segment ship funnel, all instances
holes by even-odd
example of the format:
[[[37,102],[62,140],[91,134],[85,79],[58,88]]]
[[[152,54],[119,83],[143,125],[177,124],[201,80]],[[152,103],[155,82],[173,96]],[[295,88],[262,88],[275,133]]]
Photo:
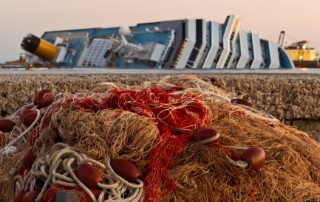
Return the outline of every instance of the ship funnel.
[[[31,34],[28,34],[23,40],[21,44],[22,49],[23,49],[44,59],[51,61],[57,56],[58,52],[58,48],[52,44],[43,39],[41,39]]]

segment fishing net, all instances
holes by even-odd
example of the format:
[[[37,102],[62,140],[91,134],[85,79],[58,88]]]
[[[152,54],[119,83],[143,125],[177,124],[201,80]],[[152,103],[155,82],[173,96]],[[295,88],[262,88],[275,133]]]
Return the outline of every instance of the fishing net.
[[[48,146],[53,145],[58,141],[65,143],[87,153],[95,159],[104,159],[109,157],[116,158],[130,159],[132,161],[137,162],[136,164],[141,170],[145,169],[151,148],[159,135],[159,131],[153,121],[147,118],[131,112],[117,109],[111,110],[103,110],[97,113],[87,112],[89,111],[69,109],[69,106],[65,106],[55,113],[48,128],[40,137],[37,142],[37,146],[43,150],[45,150]],[[40,150],[38,154],[42,154]]]
[[[28,135],[32,130],[40,119],[41,115],[39,110],[34,107],[30,105],[26,105],[21,107],[14,113],[6,118],[14,121],[15,125],[12,131],[2,134],[6,137],[3,145],[0,146],[0,188],[1,190],[0,201],[9,201],[13,198],[14,192],[14,182],[13,178],[22,166],[21,158],[25,153],[28,147]],[[19,115],[24,108],[34,109],[36,113],[34,123],[28,126],[24,125],[23,121]]]
[[[2,202],[6,202],[11,201],[14,195],[14,181],[13,179],[15,175],[15,167],[20,166],[18,162],[18,165],[17,163],[23,154],[25,152],[22,150],[23,151],[19,151],[14,154],[12,154],[6,158],[10,158],[10,162],[9,160],[3,160],[1,165],[0,168],[0,190],[1,188],[0,201]]]
[[[85,93],[62,96],[49,106],[41,110],[39,117],[28,130],[16,124],[15,135],[5,144],[3,151],[11,145],[18,149],[7,156],[3,155],[1,169],[9,173],[1,182],[6,184],[5,179],[10,179],[16,184],[7,187],[5,194],[13,196],[22,191],[38,191],[36,201],[55,201],[58,192],[65,191],[77,196],[77,201],[219,201],[295,201],[318,200],[320,196],[320,148],[319,143],[312,139],[306,134],[293,128],[286,126],[272,116],[259,111],[241,102],[234,102],[229,94],[194,76],[163,77],[160,81],[144,83],[138,86],[127,86],[110,83],[103,83],[94,86]],[[95,191],[82,181],[75,170],[81,163],[88,163],[99,171],[103,177],[101,181],[95,183]],[[238,158],[240,154],[252,147],[262,148],[265,153],[265,162],[261,168],[255,169],[254,165]],[[205,128],[213,128],[216,134],[198,141],[195,135],[198,131]],[[26,169],[23,156],[31,147],[35,156],[31,169]],[[114,159],[127,162],[119,167],[112,163]],[[12,165],[13,160],[18,163]]]
[[[106,165],[89,157],[85,154],[68,145],[61,143],[57,143],[50,148],[39,158],[33,162],[33,165],[30,171],[25,175],[23,179],[19,178],[16,183],[17,184],[17,188],[16,192],[18,193],[23,190],[37,190],[39,193],[35,201],[41,201],[43,197],[51,200],[55,198],[55,194],[58,186],[64,186],[79,192],[79,187],[83,191],[77,196],[82,198],[81,201],[96,200],[95,190],[99,190],[99,197],[103,200],[138,201],[142,197],[143,189],[143,182],[137,179],[137,183],[131,183],[124,180],[115,173],[110,165],[110,159],[106,159]],[[91,182],[80,181],[81,175],[79,173],[87,176],[87,173],[82,173],[94,170],[88,170],[76,171],[76,167],[84,163],[90,163],[90,165],[94,166],[103,173],[104,181],[105,182],[93,180],[95,184],[94,190],[89,189]],[[43,180],[43,183],[41,187],[37,186],[37,181]],[[53,185],[51,191],[47,192],[47,185]]]
[[[236,114],[230,114],[213,123],[214,127],[219,130],[221,135],[220,140],[226,145],[243,145],[248,146],[257,145],[263,148],[266,152],[266,161],[262,169],[258,172],[234,166],[227,161],[225,151],[213,144],[209,145],[198,145],[190,144],[185,147],[183,151],[176,160],[175,164],[171,170],[169,176],[176,180],[177,188],[174,192],[166,197],[163,201],[181,201],[185,199],[192,201],[217,201],[225,200],[228,201],[303,201],[309,199],[317,200],[320,195],[319,182],[320,178],[319,169],[319,158],[316,154],[319,149],[319,143],[312,140],[305,134],[294,129],[279,124],[275,129],[264,122],[248,117],[243,117]]]

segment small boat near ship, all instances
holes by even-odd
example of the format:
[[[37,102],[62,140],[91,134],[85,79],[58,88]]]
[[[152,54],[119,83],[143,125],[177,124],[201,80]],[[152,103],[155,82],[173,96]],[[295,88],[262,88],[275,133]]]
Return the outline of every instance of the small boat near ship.
[[[290,57],[293,61],[294,65],[298,68],[318,68],[320,67],[318,55],[315,49],[316,48],[308,47],[309,41],[305,40],[301,40],[290,44],[290,45],[284,47]],[[281,31],[279,36],[279,40],[278,42],[282,47],[284,41],[285,35],[285,31]]]
[[[297,68],[301,67],[302,68],[318,68],[320,67],[319,60],[318,61],[316,50],[313,48],[308,47],[308,41],[304,40],[302,41],[296,42],[286,47],[285,48],[292,60],[293,60],[294,64]]]
[[[21,46],[27,53],[27,64],[34,64],[38,63],[43,64],[56,65],[62,67],[107,67],[130,68],[154,68],[177,69],[270,69],[295,68],[294,64],[286,50],[277,43],[261,38],[259,34],[240,30],[240,20],[238,16],[234,15],[229,15],[223,23],[219,23],[202,19],[189,19],[144,23],[129,27],[98,28],[56,31],[45,32],[40,38],[31,34],[27,35],[23,40]]]

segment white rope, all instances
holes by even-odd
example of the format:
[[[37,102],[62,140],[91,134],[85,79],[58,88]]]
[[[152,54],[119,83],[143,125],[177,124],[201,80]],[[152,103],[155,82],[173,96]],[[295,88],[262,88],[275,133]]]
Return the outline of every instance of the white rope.
[[[15,193],[19,193],[22,189],[24,180],[23,179],[21,175],[16,175],[18,176],[15,176],[13,180],[14,180],[16,186],[15,187]]]
[[[116,89],[119,88],[117,85],[111,82],[101,82],[103,83],[99,83],[93,86],[89,89],[85,95],[85,97],[88,97],[90,93],[96,89],[96,88],[104,86],[109,86],[114,88],[112,89]]]
[[[30,126],[23,132],[17,137],[15,138],[11,141],[4,147],[1,149],[0,150],[0,154],[4,153],[2,152],[9,149],[7,148],[11,146],[14,144],[28,133],[35,125],[41,117],[40,111],[37,109],[35,109],[35,110],[37,114],[36,118]]]
[[[27,105],[22,106],[17,110],[15,110],[17,111],[8,117],[16,118],[19,117],[18,113],[19,115],[22,110],[23,109],[29,107],[34,107],[34,104],[32,103],[29,104],[25,104]]]
[[[243,151],[249,149],[250,147],[236,146],[226,146],[229,148]]]
[[[243,105],[239,104],[231,103],[235,106],[240,108],[245,111],[244,112],[250,116],[263,120],[269,122],[279,122],[279,120],[273,116],[269,114],[265,113],[255,109],[248,106]]]
[[[51,156],[47,155],[41,158],[38,158],[33,164],[31,169],[22,182],[19,181],[23,178],[16,177],[15,181],[18,186],[17,191],[22,189],[22,190],[26,191],[35,189],[35,185],[37,178],[42,178],[46,179],[45,183],[35,201],[38,202],[42,200],[46,190],[49,185],[60,185],[70,187],[80,187],[90,198],[94,202],[136,202],[142,201],[143,195],[143,183],[140,179],[135,183],[130,183],[115,173],[110,164],[110,159],[107,160],[106,165],[100,162],[90,158],[83,154],[79,153],[68,145],[61,143],[57,143],[53,149],[55,151]],[[88,163],[98,168],[100,172],[103,172],[104,180],[102,183],[98,182],[97,185],[101,190],[100,195],[96,198],[88,187],[78,178],[74,172],[74,168],[81,163]],[[107,193],[108,199],[104,199]]]
[[[246,161],[236,160],[231,159],[229,156],[226,156],[227,159],[232,165],[240,167],[244,169],[249,167],[248,163]]]
[[[217,134],[210,138],[200,141],[193,143],[196,144],[207,144],[214,141],[215,140],[217,140],[220,136],[220,135],[218,132]]]

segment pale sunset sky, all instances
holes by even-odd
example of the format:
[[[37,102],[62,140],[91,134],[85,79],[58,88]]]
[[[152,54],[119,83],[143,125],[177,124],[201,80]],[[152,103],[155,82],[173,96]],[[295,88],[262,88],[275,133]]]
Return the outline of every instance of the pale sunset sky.
[[[285,43],[289,44],[299,40],[306,40],[310,41],[309,47],[315,47],[320,53],[320,0],[90,0],[0,0],[0,23],[1,27],[0,36],[0,62],[18,59],[19,54],[23,52],[20,46],[23,37],[29,33],[32,33],[40,37],[44,31],[86,28],[121,26],[126,25],[131,26],[138,23],[178,19],[193,18],[202,18],[222,23],[225,19],[227,15],[234,14],[238,15],[241,20],[241,26],[240,30],[248,31],[252,31],[260,34],[262,38],[277,41],[281,29],[286,31]]]

